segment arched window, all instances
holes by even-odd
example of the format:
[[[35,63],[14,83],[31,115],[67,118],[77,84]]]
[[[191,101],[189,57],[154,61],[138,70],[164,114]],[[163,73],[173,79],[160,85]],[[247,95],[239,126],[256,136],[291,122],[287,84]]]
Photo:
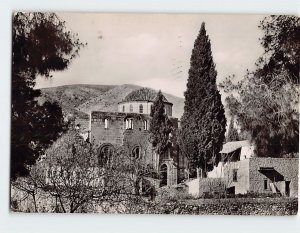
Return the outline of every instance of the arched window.
[[[104,128],[107,129],[108,129],[108,119],[105,119],[104,122]]]
[[[144,120],[144,130],[148,130],[148,121],[146,120]]]
[[[139,106],[139,113],[143,113],[143,105],[141,103]]]
[[[127,118],[125,121],[125,129],[133,129],[133,119],[131,118]]]
[[[100,151],[99,155],[98,160],[100,167],[107,166],[105,165],[110,165],[112,159],[113,153],[113,149],[114,149],[112,145],[104,145],[100,150]]]
[[[123,105],[122,110],[124,113],[125,111],[125,105]]]
[[[140,150],[139,146],[135,146],[137,147],[134,147],[132,151],[131,156],[133,159],[139,159],[140,157]]]
[[[131,103],[130,106],[130,112],[133,112],[133,107]]]

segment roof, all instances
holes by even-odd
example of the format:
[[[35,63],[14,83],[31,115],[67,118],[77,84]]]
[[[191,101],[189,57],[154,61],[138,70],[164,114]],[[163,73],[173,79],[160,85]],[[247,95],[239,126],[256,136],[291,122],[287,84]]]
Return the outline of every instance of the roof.
[[[246,146],[250,146],[250,142],[247,140],[243,140],[245,141],[236,141],[228,142],[224,144],[222,150],[219,152],[222,153],[227,154],[232,152],[242,147]]]
[[[130,93],[126,96],[122,102],[139,101],[149,101],[154,102],[154,101],[157,96],[157,94],[158,92],[152,89],[146,88],[142,88],[135,90]],[[168,102],[168,100],[163,95],[163,100],[164,102]]]
[[[274,167],[260,167],[258,171],[274,171],[275,170]]]

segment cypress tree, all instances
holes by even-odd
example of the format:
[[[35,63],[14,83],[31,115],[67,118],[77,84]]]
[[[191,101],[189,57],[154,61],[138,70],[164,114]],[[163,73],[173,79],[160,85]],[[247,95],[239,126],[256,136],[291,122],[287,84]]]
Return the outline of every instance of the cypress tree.
[[[160,156],[167,151],[167,150],[171,145],[169,136],[172,131],[172,124],[170,120],[166,114],[165,111],[164,97],[160,89],[155,100],[152,107],[150,115],[152,117],[150,123],[150,130],[149,128],[152,146],[156,149],[156,151]]]
[[[185,96],[185,100],[184,113],[181,120],[181,128],[179,138],[179,145],[180,143],[182,153],[189,158],[191,167],[200,168],[204,171],[204,175],[213,168],[213,165],[217,164],[220,158],[219,152],[222,148],[222,145],[225,138],[226,124],[226,119],[224,113],[224,108],[221,101],[221,96],[217,88],[216,81],[217,72],[216,72],[211,50],[211,44],[205,29],[205,24],[202,23],[199,34],[195,42],[191,57],[190,64],[189,75],[187,85],[187,89],[184,94]]]

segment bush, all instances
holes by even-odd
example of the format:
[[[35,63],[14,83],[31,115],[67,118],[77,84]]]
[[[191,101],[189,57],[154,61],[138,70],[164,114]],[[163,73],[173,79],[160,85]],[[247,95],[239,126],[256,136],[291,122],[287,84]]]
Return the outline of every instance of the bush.
[[[174,202],[191,199],[195,199],[194,198],[191,194],[189,194],[185,186],[181,185],[176,185],[178,186],[168,187],[163,187],[159,189],[159,191],[158,198],[163,202]]]
[[[205,192],[197,199],[215,199],[234,198],[276,198],[281,197],[283,196],[279,193],[259,193],[251,192],[244,194],[236,194],[221,192]]]

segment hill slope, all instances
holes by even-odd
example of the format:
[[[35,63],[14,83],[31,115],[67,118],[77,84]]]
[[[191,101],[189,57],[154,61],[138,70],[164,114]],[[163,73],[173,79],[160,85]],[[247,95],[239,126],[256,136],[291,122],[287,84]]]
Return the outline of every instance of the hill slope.
[[[68,85],[56,87],[46,88],[41,89],[43,99],[58,102],[61,106],[64,112],[79,117],[83,117],[87,115],[91,110],[98,111],[117,111],[117,104],[127,96],[131,91],[141,88],[140,86],[128,84],[120,85],[85,85],[79,84],[77,85]],[[165,93],[163,93],[169,102],[173,103],[173,116],[180,118],[183,112],[184,100],[183,98],[178,97]]]

